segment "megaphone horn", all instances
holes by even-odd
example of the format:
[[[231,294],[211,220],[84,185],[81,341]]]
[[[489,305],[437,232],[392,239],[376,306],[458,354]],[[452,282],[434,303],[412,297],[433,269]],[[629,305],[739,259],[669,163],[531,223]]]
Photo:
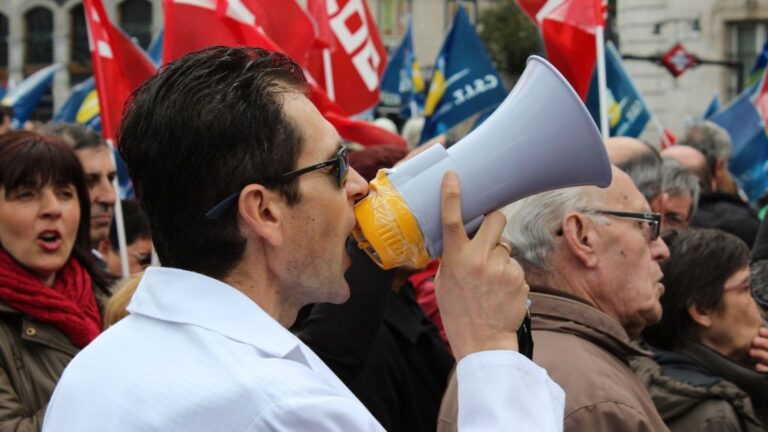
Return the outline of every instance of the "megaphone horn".
[[[358,225],[352,233],[359,245],[384,269],[406,265],[418,268],[442,254],[442,230],[440,213],[441,183],[444,172],[451,170],[458,173],[462,192],[462,214],[468,231],[476,230],[484,214],[527,196],[552,189],[584,185],[608,186],[611,181],[611,168],[604,144],[595,124],[580,98],[558,71],[544,59],[534,55],[528,59],[526,68],[513,90],[485,122],[449,149],[435,145],[394,169],[380,171],[370,185],[370,194],[356,205],[355,212]]]

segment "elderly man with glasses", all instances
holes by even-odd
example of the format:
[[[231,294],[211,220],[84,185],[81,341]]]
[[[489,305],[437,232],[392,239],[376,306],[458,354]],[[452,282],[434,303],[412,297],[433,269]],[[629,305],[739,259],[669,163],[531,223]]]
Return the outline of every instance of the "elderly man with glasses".
[[[564,431],[660,431],[667,430],[648,393],[629,368],[629,360],[634,356],[650,356],[632,344],[644,328],[659,321],[662,311],[659,299],[664,290],[660,282],[662,275],[659,263],[668,257],[667,245],[659,238],[660,214],[651,212],[647,201],[624,172],[614,167],[612,184],[606,189],[591,187],[577,187],[542,193],[514,203],[503,210],[508,220],[504,236],[512,245],[514,258],[523,266],[531,291],[530,296],[534,344],[533,361],[548,370],[549,374],[566,392]],[[453,430],[456,417],[456,383],[452,382],[443,402],[439,430]]]

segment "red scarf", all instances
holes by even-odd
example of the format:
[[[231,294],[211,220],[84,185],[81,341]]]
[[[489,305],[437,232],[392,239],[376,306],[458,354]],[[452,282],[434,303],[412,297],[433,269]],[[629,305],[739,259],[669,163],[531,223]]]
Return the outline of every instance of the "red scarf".
[[[53,287],[47,287],[41,281],[15,261],[6,251],[0,249],[0,301],[24,314],[31,319],[52,325],[64,333],[75,346],[82,348],[98,336],[101,330],[101,317],[92,288],[92,281],[90,276],[74,257],[70,258],[63,268],[57,272]]]

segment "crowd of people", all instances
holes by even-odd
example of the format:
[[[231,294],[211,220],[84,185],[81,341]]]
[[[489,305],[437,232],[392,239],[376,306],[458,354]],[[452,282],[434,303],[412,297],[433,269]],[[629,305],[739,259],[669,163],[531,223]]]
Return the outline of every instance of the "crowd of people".
[[[536,431],[755,431],[768,429],[768,331],[764,318],[768,300],[768,231],[729,174],[730,138],[724,130],[706,120],[692,125],[677,144],[661,151],[635,138],[610,137],[605,144],[613,169],[610,187],[569,187],[533,195],[487,215],[476,234],[468,238],[461,217],[461,191],[457,175],[448,172],[442,183],[443,256],[422,268],[379,269],[348,237],[355,224],[353,208],[379,169],[392,167],[419,151],[387,146],[349,150],[306,97],[306,83],[299,67],[282,55],[258,49],[215,47],[187,55],[165,66],[138,89],[126,105],[118,140],[138,200],[120,202],[131,278],[122,279],[115,209],[115,163],[110,148],[95,132],[75,124],[46,124],[38,132],[10,131],[0,134],[0,431],[251,431],[270,430],[355,431],[513,430]],[[404,133],[413,137],[419,122],[411,122]],[[150,266],[153,247],[163,266]]]

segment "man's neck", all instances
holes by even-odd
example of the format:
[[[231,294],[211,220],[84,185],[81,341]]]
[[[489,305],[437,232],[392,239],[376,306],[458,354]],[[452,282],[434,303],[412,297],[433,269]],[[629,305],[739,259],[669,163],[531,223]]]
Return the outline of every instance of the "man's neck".
[[[266,272],[261,272],[255,265],[243,271],[242,266],[239,266],[222,279],[224,282],[239,290],[284,327],[287,328],[291,326],[295,320],[298,313],[299,307],[285,304],[279,293],[279,288],[272,278],[268,277]]]

